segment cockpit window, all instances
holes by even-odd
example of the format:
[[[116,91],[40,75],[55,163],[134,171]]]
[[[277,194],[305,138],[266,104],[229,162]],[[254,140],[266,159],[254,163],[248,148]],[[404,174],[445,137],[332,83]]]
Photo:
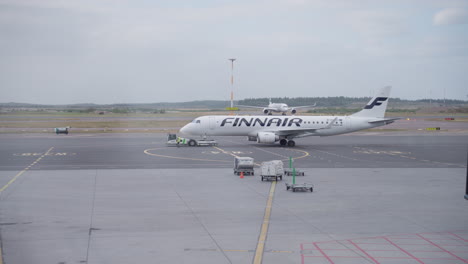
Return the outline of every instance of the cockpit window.
[[[191,122],[193,123],[201,123],[201,121],[197,119],[196,119]]]

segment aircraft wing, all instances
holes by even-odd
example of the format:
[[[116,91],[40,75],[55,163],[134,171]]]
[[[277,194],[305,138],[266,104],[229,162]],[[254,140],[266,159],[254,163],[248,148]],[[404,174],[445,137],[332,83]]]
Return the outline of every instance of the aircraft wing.
[[[266,109],[271,110],[270,108],[266,107],[253,106],[241,105],[235,105],[238,107],[254,108],[261,109]]]
[[[316,106],[316,102],[314,105],[300,106],[288,107],[291,109],[308,108],[311,107],[315,107]]]
[[[276,131],[271,131],[280,136],[285,136],[295,138],[305,137],[314,135],[316,131],[326,129],[330,129],[336,121],[338,119],[336,116],[336,118],[332,120],[329,124],[323,127],[314,129],[308,128],[298,128],[284,129]]]

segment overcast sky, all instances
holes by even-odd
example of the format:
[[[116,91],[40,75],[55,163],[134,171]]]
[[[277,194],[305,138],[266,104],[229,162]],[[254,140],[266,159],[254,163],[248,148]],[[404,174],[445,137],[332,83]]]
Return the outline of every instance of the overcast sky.
[[[130,103],[173,102],[197,100],[229,100],[231,88],[230,82],[231,68],[229,58],[236,58],[234,66],[234,99],[261,97],[368,96],[377,89],[387,85],[393,86],[392,96],[406,99],[441,98],[468,100],[468,0],[309,0],[212,0],[163,0],[0,0],[0,102],[16,102],[50,104],[89,103]]]

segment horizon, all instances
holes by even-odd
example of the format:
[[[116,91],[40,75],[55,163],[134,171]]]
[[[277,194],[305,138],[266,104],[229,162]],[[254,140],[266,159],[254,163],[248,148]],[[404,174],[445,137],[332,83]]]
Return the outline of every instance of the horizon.
[[[121,102],[117,103],[107,103],[103,104],[95,103],[81,103],[59,104],[48,104],[36,103],[14,102],[0,102],[0,104],[23,104],[27,105],[50,106],[59,106],[82,105],[94,105],[98,106],[113,105],[128,105],[151,104],[180,104],[198,102],[212,101],[213,102],[226,102],[228,105],[231,101],[210,99],[205,100],[180,101],[178,102],[163,102],[129,103],[125,103]],[[468,100],[457,99],[445,98],[437,98],[439,99],[430,98],[412,99],[394,98],[390,97],[390,102],[395,99],[403,101],[414,102],[427,100],[438,101],[453,101],[457,102],[459,101],[463,103],[468,103]],[[288,99],[305,98],[309,98],[313,99],[318,98],[331,98],[342,97],[340,96],[330,96],[326,97],[287,97]],[[261,97],[257,98],[247,98],[238,100],[234,100],[234,102],[245,100],[264,100],[262,99],[268,100],[268,97]],[[343,97],[346,98],[363,99],[367,100],[373,97]]]

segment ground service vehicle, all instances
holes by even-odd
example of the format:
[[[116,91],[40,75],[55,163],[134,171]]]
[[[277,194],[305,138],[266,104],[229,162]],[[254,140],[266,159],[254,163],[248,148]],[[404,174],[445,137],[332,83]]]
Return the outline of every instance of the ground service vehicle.
[[[250,157],[235,157],[234,162],[234,174],[240,175],[241,172],[245,174],[243,175],[254,175],[254,159]]]
[[[267,180],[274,180],[278,181],[278,179],[281,180],[284,173],[283,162],[280,160],[271,160],[273,161],[268,161],[262,162],[261,167],[261,179],[262,181]]]
[[[215,146],[218,144],[216,140],[210,139],[194,139],[178,137],[176,134],[168,134],[166,145],[171,146]]]
[[[69,132],[69,128],[71,127],[58,127],[60,128],[55,128],[54,131],[57,135],[60,134],[68,134]]]

